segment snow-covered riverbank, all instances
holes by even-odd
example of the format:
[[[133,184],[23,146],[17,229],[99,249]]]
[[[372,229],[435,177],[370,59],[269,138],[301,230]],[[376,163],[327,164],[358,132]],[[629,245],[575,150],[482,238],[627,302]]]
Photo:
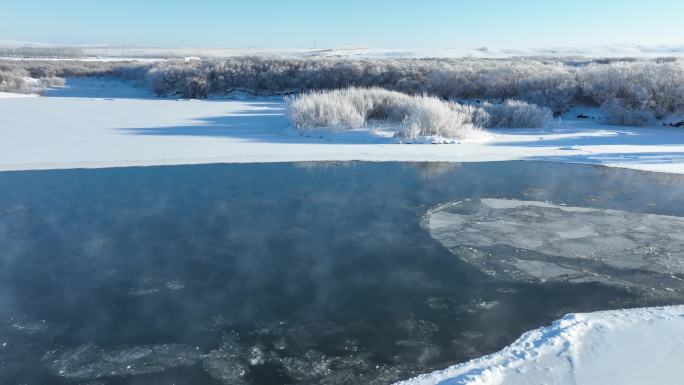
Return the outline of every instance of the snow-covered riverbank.
[[[569,315],[551,325],[524,334],[518,341],[497,353],[430,374],[423,375],[400,384],[405,385],[448,385],[467,384],[490,385],[570,384],[595,385],[607,384],[638,385],[651,384],[672,385],[681,383],[684,373],[681,363],[684,358],[684,306],[613,311]]]
[[[604,125],[593,119],[577,119],[578,111],[572,111],[563,118],[554,120],[543,129],[511,129],[497,130],[470,141],[446,145],[409,145],[397,143],[394,139],[361,132],[351,132],[320,137],[303,137],[292,130],[285,114],[285,104],[279,99],[241,100],[181,100],[156,98],[143,90],[120,83],[95,80],[72,81],[73,88],[48,92],[46,98],[4,97],[0,103],[0,170],[21,170],[218,163],[352,160],[375,161],[436,161],[459,162],[519,160],[543,160],[597,164],[652,171],[684,173],[684,130],[672,127],[621,127]]]

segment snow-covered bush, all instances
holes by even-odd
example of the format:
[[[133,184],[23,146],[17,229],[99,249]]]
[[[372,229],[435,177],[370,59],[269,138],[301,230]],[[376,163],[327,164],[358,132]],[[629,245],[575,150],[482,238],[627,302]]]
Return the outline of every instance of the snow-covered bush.
[[[527,102],[542,106],[546,106],[552,109],[554,113],[562,113],[567,111],[570,103],[575,97],[578,91],[578,86],[575,71],[565,67],[557,66],[540,66],[535,73],[525,77],[518,84],[516,97]]]
[[[149,64],[145,80],[159,95],[176,94],[188,97],[201,97],[207,88],[210,93],[227,93],[238,90],[258,95],[278,95],[315,90],[328,90],[349,87],[379,87],[414,95],[426,94],[446,99],[520,100],[551,108],[554,113],[565,112],[573,100],[587,97],[598,105],[611,98],[638,99],[660,115],[684,108],[684,79],[681,62],[629,61],[579,63],[557,59],[540,60],[530,59],[384,59],[353,60],[336,58],[315,58],[309,59],[287,58],[237,57],[189,62],[171,61]],[[197,88],[190,79],[205,79],[206,87]]]
[[[614,98],[608,100],[602,104],[601,108],[602,108],[604,120],[607,124],[629,126],[645,126],[655,118],[654,113],[642,107],[626,107],[624,101]]]
[[[42,92],[45,88],[58,87],[63,87],[65,83],[64,79],[56,77],[43,78],[37,79],[32,78],[15,73],[2,71],[0,68],[0,92],[24,93],[26,94]]]
[[[257,95],[271,95],[314,90],[338,89],[352,86],[365,88],[379,87],[415,95],[427,94],[447,99],[454,98],[477,98],[492,99],[518,98],[560,110],[573,96],[577,85],[574,71],[560,62],[547,62],[523,59],[494,60],[490,59],[428,59],[424,60],[404,59],[372,59],[354,60],[335,58],[300,59],[294,58],[234,57],[189,62],[179,61],[168,61],[151,64],[145,78],[158,94],[178,94],[188,97],[198,97],[185,80],[189,77],[201,77],[205,79],[212,93],[225,93],[235,90],[247,91]]]
[[[0,92],[30,93],[30,87],[25,80],[28,74],[23,68],[16,66],[6,64],[2,64],[0,67]]]
[[[447,102],[434,97],[424,96],[413,96],[402,93],[377,88],[363,89],[358,87],[338,90],[326,91],[314,91],[297,96],[288,98],[289,115],[294,126],[301,132],[323,129],[337,131],[375,126],[394,130],[397,137],[412,139],[428,137],[463,138],[470,133],[483,127],[534,128],[544,126],[551,117],[551,110],[521,101],[509,100],[499,104],[485,103],[481,106]]]
[[[294,97],[288,98],[289,115],[294,126],[301,132],[305,132],[316,129],[341,130],[354,129],[375,125],[395,131],[397,137],[413,139],[420,137],[437,136],[451,138],[462,138],[477,128],[472,121],[474,107],[459,105],[428,96],[411,96],[398,92],[375,88],[368,89],[356,88],[350,88],[341,90],[323,91],[315,91]]]
[[[301,131],[318,128],[327,128],[331,130],[357,129],[365,126],[372,105],[366,105],[359,95],[361,90],[352,90],[325,92],[313,92],[287,99],[290,119],[295,127]],[[370,102],[371,89],[366,92],[367,101]],[[381,92],[373,92],[375,97],[379,96]]]
[[[60,87],[64,85],[64,77],[93,77],[97,76],[126,77],[127,74],[137,70],[139,76],[148,70],[140,71],[143,65],[124,62],[90,62],[74,60],[56,61],[19,60],[13,61],[0,62],[0,91],[23,93],[39,93],[49,87]]]
[[[465,138],[470,133],[480,128],[473,123],[473,116],[476,109],[475,107],[461,105],[443,101],[437,98],[424,96],[414,96],[406,109],[406,114],[402,122],[402,127],[397,133],[397,137],[412,139],[423,137]]]
[[[630,109],[639,114],[645,111],[650,111],[658,117],[662,117],[666,114],[684,110],[684,64],[680,62],[664,62],[645,61],[641,62],[623,62],[604,64],[591,64],[580,72],[580,82],[583,92],[600,106],[610,101],[610,105],[615,109],[618,105],[622,108]]]
[[[539,128],[545,126],[552,117],[551,110],[547,107],[542,107],[522,101],[512,100],[507,100],[501,104],[484,103],[482,106],[485,115],[478,119],[483,127],[488,128]]]
[[[44,89],[50,87],[60,87],[64,85],[64,79],[56,77],[33,77],[29,71],[21,66],[9,64],[0,64],[0,92],[27,93],[39,93]]]

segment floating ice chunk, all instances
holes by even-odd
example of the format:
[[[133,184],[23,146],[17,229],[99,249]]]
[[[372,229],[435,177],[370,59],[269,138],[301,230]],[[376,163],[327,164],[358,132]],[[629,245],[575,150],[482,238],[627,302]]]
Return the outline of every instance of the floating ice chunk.
[[[543,202],[499,199],[482,199],[461,201],[440,206],[428,212],[422,222],[432,236],[465,261],[494,277],[511,280],[561,280],[579,282],[596,281],[615,285],[637,287],[662,293],[673,289],[684,290],[681,279],[684,275],[684,218],[671,216],[634,213],[617,210],[570,207]]]
[[[61,352],[50,353],[45,357],[52,372],[57,376],[69,379],[86,381],[112,377],[118,377],[161,372],[175,367],[195,365],[202,357],[202,353],[192,346],[179,344],[155,345],[147,345],[109,350],[103,349],[92,344],[88,344]]]
[[[277,359],[289,376],[301,382],[307,383],[320,381],[320,379],[330,375],[332,373],[331,366],[334,360],[322,353],[314,350],[310,350],[300,357],[283,357]]]
[[[44,320],[36,320],[20,315],[4,320],[0,320],[0,335],[6,336],[16,334],[23,335],[27,335],[49,339],[53,338],[63,333],[67,329],[68,325],[64,324],[58,324]]]
[[[173,291],[185,289],[185,285],[182,281],[176,280],[168,280],[157,278],[143,277],[138,280],[137,285],[129,289],[129,294],[135,296],[139,296],[153,294],[165,291]]]
[[[248,372],[248,367],[245,361],[245,353],[238,334],[233,331],[224,335],[221,343],[219,347],[205,355],[202,364],[206,372],[216,379],[225,384],[233,384],[237,385],[246,383],[245,377]]]

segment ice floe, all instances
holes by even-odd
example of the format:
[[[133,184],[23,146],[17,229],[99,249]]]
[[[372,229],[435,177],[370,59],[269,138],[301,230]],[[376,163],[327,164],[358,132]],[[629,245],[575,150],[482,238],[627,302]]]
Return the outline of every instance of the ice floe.
[[[44,357],[54,375],[68,379],[85,381],[113,377],[120,377],[161,372],[175,367],[195,365],[202,357],[202,353],[198,348],[187,345],[177,344],[153,345],[143,345],[107,350],[91,344],[87,344],[60,352],[50,352]]]
[[[449,203],[430,210],[422,220],[432,236],[463,260],[495,278],[506,280],[596,282],[651,291],[660,294],[684,290],[684,218],[607,209],[571,207],[544,202],[500,199],[477,199]]]

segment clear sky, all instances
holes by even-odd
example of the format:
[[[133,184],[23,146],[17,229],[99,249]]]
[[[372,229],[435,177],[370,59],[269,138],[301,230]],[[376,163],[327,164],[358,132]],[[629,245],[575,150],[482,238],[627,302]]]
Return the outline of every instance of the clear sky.
[[[318,48],[346,46],[366,46],[378,48],[474,48],[482,46],[493,48],[522,48],[608,44],[677,45],[684,44],[684,0],[517,0],[466,0],[215,0],[0,0],[0,39],[63,44],[93,44],[157,46],[293,48],[311,48],[315,42]]]

